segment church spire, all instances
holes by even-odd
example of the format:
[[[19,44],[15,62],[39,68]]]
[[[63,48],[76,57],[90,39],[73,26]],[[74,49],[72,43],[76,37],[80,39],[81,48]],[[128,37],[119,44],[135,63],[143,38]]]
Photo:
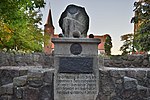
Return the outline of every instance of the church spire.
[[[51,41],[51,37],[52,39],[54,35],[54,28],[52,20],[51,9],[49,9],[49,10],[46,23],[44,26],[44,52],[47,54],[51,54],[52,52],[52,45],[53,45]]]
[[[47,24],[52,27],[54,27],[53,24],[52,20],[51,9],[49,9],[49,11],[46,24]]]

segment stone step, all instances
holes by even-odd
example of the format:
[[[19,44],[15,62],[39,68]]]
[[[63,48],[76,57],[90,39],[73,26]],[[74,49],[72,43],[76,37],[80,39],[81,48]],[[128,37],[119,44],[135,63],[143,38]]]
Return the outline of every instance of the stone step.
[[[24,76],[22,75],[27,75],[28,70],[32,69],[33,68],[43,68],[40,66],[3,66],[1,67],[0,68],[0,86],[11,83],[13,82],[13,78],[15,77]]]
[[[37,95],[30,93],[30,89],[32,93],[32,90],[37,92],[39,91],[43,91],[40,93],[43,93],[44,91],[44,94],[42,94],[43,96],[39,98],[46,98],[45,97],[45,95],[48,95],[49,99],[52,95],[53,87],[50,86],[53,86],[53,77],[54,69],[42,68],[30,68],[32,69],[28,69],[27,74],[27,75],[15,77],[13,79],[13,83],[11,83],[0,86],[0,100],[16,100],[16,98],[20,100],[20,99],[25,98],[27,97],[23,95],[26,95],[33,96],[33,95],[38,97]],[[48,91],[51,94],[47,94]],[[26,93],[27,91],[27,94],[24,94],[24,92]],[[45,94],[45,92],[45,90],[46,92]],[[45,99],[41,99],[43,100]]]
[[[28,85],[32,87],[38,87],[42,85],[43,83],[43,82],[51,84],[53,76],[54,70],[55,69],[43,68],[45,69],[41,68],[43,69],[39,68],[36,68],[29,70],[27,76]]]

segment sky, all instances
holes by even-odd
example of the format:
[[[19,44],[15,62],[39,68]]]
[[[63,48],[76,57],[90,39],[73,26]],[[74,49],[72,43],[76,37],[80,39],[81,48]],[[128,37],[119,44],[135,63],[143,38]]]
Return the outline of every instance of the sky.
[[[119,50],[123,43],[123,42],[119,41],[121,40],[120,36],[129,33],[133,33],[133,24],[130,23],[131,18],[135,15],[134,14],[133,9],[134,9],[133,5],[135,0],[44,0],[46,1],[46,5],[44,9],[42,9],[43,16],[42,19],[43,26],[46,22],[48,14],[48,10],[51,9],[53,24],[55,28],[55,34],[57,34],[62,33],[61,29],[59,26],[58,21],[60,17],[60,16],[67,6],[67,5],[72,4],[73,4],[84,7],[88,15],[89,15],[90,21],[88,34],[101,35],[108,34],[111,36],[112,40],[113,46],[111,50],[112,54],[115,55],[121,54],[121,51]]]

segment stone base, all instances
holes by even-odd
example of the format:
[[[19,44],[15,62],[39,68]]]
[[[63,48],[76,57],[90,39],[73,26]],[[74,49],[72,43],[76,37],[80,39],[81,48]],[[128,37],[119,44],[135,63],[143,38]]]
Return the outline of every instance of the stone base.
[[[99,39],[79,38],[53,38],[52,41],[53,42],[55,46],[54,55],[55,76],[54,79],[54,100],[95,100],[98,94],[99,87],[98,82],[99,78],[98,65],[98,58],[97,60],[98,52],[98,45],[100,42],[100,40]]]

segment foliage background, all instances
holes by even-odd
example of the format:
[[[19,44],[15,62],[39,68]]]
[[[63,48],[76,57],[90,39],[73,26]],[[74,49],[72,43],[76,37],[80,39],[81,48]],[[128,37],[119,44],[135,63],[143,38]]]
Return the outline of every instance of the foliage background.
[[[41,19],[40,8],[44,7],[44,0],[0,0],[0,50],[7,51],[19,51],[28,52],[35,51],[37,52],[42,51],[43,36],[42,31],[38,26],[40,23],[41,25]]]

